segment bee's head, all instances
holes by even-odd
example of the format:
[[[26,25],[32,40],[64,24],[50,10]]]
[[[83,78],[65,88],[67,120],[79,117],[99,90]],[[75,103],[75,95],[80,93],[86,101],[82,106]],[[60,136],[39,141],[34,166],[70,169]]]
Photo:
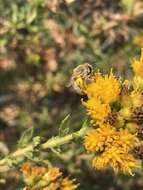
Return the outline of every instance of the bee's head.
[[[74,69],[73,74],[75,76],[83,76],[88,75],[92,73],[93,69],[91,65],[87,63],[83,64],[82,64],[78,66]]]

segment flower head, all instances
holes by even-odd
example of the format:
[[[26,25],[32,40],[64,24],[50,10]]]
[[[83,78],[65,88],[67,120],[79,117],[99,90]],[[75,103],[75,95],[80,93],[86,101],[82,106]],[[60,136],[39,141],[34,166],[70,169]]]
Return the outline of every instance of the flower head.
[[[108,105],[110,104],[101,103],[101,101],[100,100],[93,97],[89,99],[85,102],[83,100],[83,104],[86,108],[88,112],[88,113],[94,122],[103,122],[106,117],[107,117],[111,110],[110,106]]]
[[[143,97],[141,92],[139,91],[134,91],[136,90],[132,91],[130,98],[131,98],[131,102],[133,107],[137,107],[143,105]]]
[[[100,155],[95,157],[94,158],[92,162],[92,166],[96,169],[102,170],[100,169],[105,169],[110,166],[111,167],[117,172],[121,172],[125,174],[133,175],[133,173],[132,171],[137,168],[140,167],[139,162],[130,154],[124,151],[122,148],[116,147],[113,146],[113,147],[108,150]]]
[[[86,100],[82,100],[83,104],[87,110],[88,114],[91,118],[92,124],[93,122],[95,128],[90,129],[84,138],[84,146],[86,150],[90,153],[94,154],[94,157],[92,161],[92,164],[95,169],[104,169],[110,166],[116,171],[132,175],[135,168],[139,167],[139,162],[134,155],[133,152],[136,146],[139,142],[138,130],[139,126],[137,125],[141,125],[143,120],[143,48],[142,50],[140,59],[133,62],[132,67],[135,75],[132,80],[120,80],[113,75],[112,71],[108,74],[102,74],[99,72],[93,74],[91,80],[86,81],[83,77],[80,82],[80,87],[86,96]]]
[[[101,125],[99,128],[95,129],[91,129],[85,137],[84,140],[84,145],[87,151],[88,150],[90,152],[102,151],[106,148],[109,147],[107,148],[111,147],[115,137],[116,140],[117,137],[115,128],[114,128],[111,126],[107,124],[108,125]]]
[[[76,188],[80,185],[74,183],[75,180],[70,180],[67,176],[66,178],[62,178],[64,179],[62,180],[60,190],[73,190],[78,189]]]
[[[95,129],[91,129],[87,135],[85,137],[84,141],[84,145],[87,151],[95,153],[99,153],[99,155],[94,157],[93,161],[92,162],[93,167],[97,169],[105,169],[109,166],[111,166],[114,170],[133,175],[132,174],[132,169],[135,169],[137,166],[137,161],[129,152],[135,147],[137,140],[136,134],[132,134],[127,130],[129,129],[122,130],[124,129],[118,130],[114,127],[108,124],[101,124],[99,128]]]
[[[99,128],[95,129],[91,129],[85,137],[84,140],[84,145],[87,151],[88,150],[89,152],[104,151],[105,151],[114,146],[114,147],[118,147],[123,149],[123,150],[128,152],[130,150],[135,147],[135,142],[136,144],[137,140],[136,134],[132,134],[127,130],[129,129],[121,130],[117,131],[115,127],[111,126],[108,124],[102,124]]]
[[[93,78],[94,78],[90,83],[86,84],[84,84],[84,92],[87,96],[87,100],[82,102],[84,103],[83,104],[86,108],[88,112],[94,123],[103,123],[105,119],[110,114],[111,110],[110,102],[111,103],[112,103],[118,100],[120,95],[120,82],[113,74],[111,70],[110,75],[103,75],[99,72],[94,74]]]
[[[112,71],[111,70],[110,75],[103,75],[100,73],[99,72],[95,74],[95,78],[94,82],[92,82],[86,86],[85,93],[87,94],[88,98],[89,99],[93,97],[96,99],[98,99],[102,102],[108,104],[118,100],[120,92],[120,83],[118,79],[113,75]]]
[[[132,62],[132,67],[135,74],[137,76],[143,77],[143,47],[141,50],[141,55],[139,60],[134,60],[133,64]]]
[[[39,189],[46,190],[73,190],[77,189],[78,185],[73,182],[76,180],[70,180],[68,177],[64,178],[62,172],[60,172],[59,168],[55,167],[49,168],[38,166],[33,165],[30,163],[24,163],[21,170],[22,171],[24,180],[27,186],[26,185],[25,189],[35,190]]]

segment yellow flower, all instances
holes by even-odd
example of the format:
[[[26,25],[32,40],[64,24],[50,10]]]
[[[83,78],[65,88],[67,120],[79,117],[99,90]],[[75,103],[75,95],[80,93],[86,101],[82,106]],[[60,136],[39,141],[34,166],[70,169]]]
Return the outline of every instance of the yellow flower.
[[[108,148],[112,146],[113,141],[117,138],[118,138],[116,133],[117,133],[115,128],[111,126],[108,124],[104,125],[103,125],[96,129],[91,129],[85,137],[84,141],[84,145],[86,149],[87,150],[91,152],[102,151],[106,148],[108,147]]]
[[[124,151],[122,148],[116,147],[113,146],[113,147],[108,150],[104,152],[99,156],[94,157],[93,162],[92,160],[92,165],[95,169],[102,170],[108,168],[106,167],[111,167],[117,172],[121,172],[125,174],[133,175],[133,170],[140,167],[138,160],[137,160],[130,154]]]
[[[130,122],[126,124],[126,128],[130,131],[131,134],[136,134],[138,132],[139,126],[139,125],[133,122]]]
[[[60,190],[73,190],[78,189],[76,188],[80,185],[74,183],[75,180],[70,180],[67,176],[66,178],[62,178],[64,179],[62,180]]]
[[[133,149],[135,146],[138,140],[137,138],[137,134],[135,133],[136,134],[129,133],[131,132],[127,129],[121,129],[119,132],[118,130],[116,135],[120,138],[116,138],[113,144],[115,144],[113,145],[117,147],[121,148],[120,147],[125,151],[127,152]]]
[[[141,55],[139,60],[134,60],[133,64],[132,62],[132,67],[135,74],[136,75],[142,77],[143,77],[143,47],[141,50]]]
[[[39,181],[46,171],[46,168],[32,165],[31,163],[27,162],[23,164],[21,170],[22,171],[24,180],[27,185],[31,186],[36,182],[34,181]]]
[[[84,145],[86,149],[87,150],[91,152],[101,151],[105,151],[114,146],[121,148],[125,151],[127,151],[127,152],[135,147],[135,143],[137,142],[137,138],[136,135],[138,134],[131,134],[128,130],[128,129],[117,131],[115,127],[111,126],[108,124],[102,124],[99,128],[95,129],[91,129],[85,137],[84,140]]]
[[[108,124],[101,124],[99,128],[95,129],[91,129],[85,137],[84,140],[84,145],[87,151],[95,153],[100,153],[100,155],[95,157],[94,158],[92,162],[93,167],[96,169],[105,169],[110,166],[111,167],[115,170],[118,171],[128,174],[132,175],[132,169],[136,168],[137,166],[137,162],[135,158],[130,154],[129,155],[130,150],[134,149],[137,142],[137,134],[131,134],[128,129],[122,129],[118,130],[114,127]]]
[[[130,120],[129,119],[131,116],[131,106],[129,107],[128,105],[127,107],[123,107],[118,113],[118,116],[122,117],[125,121],[126,118],[126,120]]]
[[[124,101],[123,99],[121,103],[123,108],[120,110],[121,115],[125,115],[123,116],[128,117],[131,113],[131,112],[130,108],[134,107],[138,107],[142,105],[143,105],[143,96],[141,91],[137,90],[133,90],[130,95],[131,96],[128,96]]]
[[[103,75],[100,73],[99,72],[95,74],[95,80],[92,82],[86,85],[85,93],[86,93],[89,99],[93,97],[96,99],[102,100],[100,101],[107,104],[108,104],[118,100],[120,92],[120,83],[114,75],[113,74],[111,70],[110,75]]]
[[[85,102],[83,102],[83,104],[86,108],[88,112],[88,116],[89,114],[90,116],[91,117],[93,121],[98,122],[103,122],[104,120],[108,115],[111,111],[111,109],[109,105],[110,104],[105,104],[101,103],[101,101],[100,100],[93,97],[91,98]]]
[[[50,182],[54,181],[61,176],[62,176],[62,172],[60,172],[59,168],[55,167],[52,167],[54,168],[48,169],[50,170],[46,172],[45,175],[42,176],[42,180],[44,180],[46,182]]]
[[[143,89],[143,77],[138,76],[134,76],[132,82],[133,87],[135,91],[142,91]]]
[[[63,176],[62,172],[60,172],[59,168],[56,167],[48,168],[34,165],[30,163],[24,163],[21,170],[23,174],[24,182],[26,183],[27,187],[24,188],[26,189],[35,190],[39,189],[48,190],[58,190],[56,189],[63,190],[74,190],[79,186],[73,182],[76,180],[71,180],[67,177],[68,178],[63,178]]]
[[[132,91],[130,98],[131,98],[132,106],[137,107],[141,106],[142,104],[143,106],[143,97],[141,93],[142,92],[136,91]]]

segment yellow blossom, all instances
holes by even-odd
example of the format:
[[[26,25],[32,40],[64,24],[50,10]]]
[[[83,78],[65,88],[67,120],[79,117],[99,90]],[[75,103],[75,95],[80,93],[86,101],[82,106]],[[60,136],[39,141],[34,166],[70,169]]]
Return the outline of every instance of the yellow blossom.
[[[139,127],[136,123],[132,122],[130,122],[126,124],[126,128],[131,132],[129,133],[136,134],[138,131]]]
[[[106,147],[108,147],[112,146],[112,144],[114,140],[115,137],[115,139],[117,138],[116,133],[116,132],[115,128],[107,124],[108,125],[103,125],[96,129],[91,129],[85,137],[84,141],[84,145],[86,149],[87,150],[91,152],[99,151],[103,151]]]
[[[95,80],[87,85],[86,86],[85,92],[87,95],[89,99],[93,97],[97,99],[101,100],[101,102],[106,103],[111,103],[117,100],[118,100],[120,92],[120,83],[118,79],[113,75],[112,71],[111,70],[110,75],[103,75],[100,73],[99,72],[95,74]]]
[[[76,180],[70,180],[68,177],[64,178],[62,172],[60,172],[59,168],[56,167],[48,168],[34,165],[30,163],[24,163],[21,170],[23,174],[24,182],[26,183],[27,187],[23,188],[26,189],[35,190],[39,189],[48,190],[58,190],[56,189],[63,190],[73,190],[77,189],[78,185],[73,182]]]
[[[122,148],[116,147],[113,146],[113,147],[108,150],[104,152],[100,155],[95,157],[94,158],[92,162],[92,166],[96,169],[101,170],[105,169],[110,166],[111,167],[117,172],[121,172],[125,174],[133,175],[133,170],[140,167],[138,160],[135,159],[132,155],[127,152],[125,152]]]
[[[143,98],[142,91],[134,90],[133,90],[130,95],[131,96],[129,96],[122,100],[121,104],[123,108],[120,110],[120,113],[123,113],[123,115],[128,117],[131,113],[130,110],[131,107],[138,107],[142,105],[143,105]]]
[[[143,77],[138,76],[134,76],[132,82],[133,87],[135,91],[142,91],[143,89]]]
[[[132,65],[133,70],[136,76],[138,76],[143,77],[143,47],[141,50],[141,55],[139,60],[134,60],[133,64]]]
[[[114,142],[114,146],[120,147],[125,151],[127,152],[133,149],[135,146],[138,140],[137,138],[137,134],[135,133],[136,134],[129,133],[131,132],[127,129],[121,129],[119,132],[118,130],[116,135],[120,138],[116,138],[116,140]]]
[[[115,127],[111,126],[108,124],[101,124],[99,128],[95,129],[91,129],[85,137],[84,140],[84,145],[86,149],[87,150],[91,152],[101,151],[105,151],[112,147],[112,146],[122,148],[122,150],[126,151],[127,152],[135,147],[135,142],[136,144],[137,140],[136,134],[131,134],[128,130],[128,129],[117,131]]]
[[[143,92],[143,50],[142,48],[140,59],[133,62],[132,67],[135,75],[132,80],[128,81],[128,80],[121,81],[114,76],[111,69],[110,74],[102,74],[98,72],[94,74],[92,72],[92,77],[87,81],[83,78],[77,80],[76,84],[86,96],[87,99],[82,101],[83,104],[87,110],[88,114],[91,118],[92,122],[98,128],[93,128],[88,132],[84,138],[84,146],[87,151],[95,154],[92,163],[93,167],[97,169],[105,169],[108,167],[112,167],[114,171],[121,172],[125,174],[133,175],[133,170],[139,167],[139,162],[134,156],[132,152],[135,148],[139,141],[137,134],[139,122],[142,122]]]
[[[131,95],[130,99],[131,97],[132,106],[137,107],[141,106],[142,104],[143,106],[143,97],[140,91],[132,91]]]
[[[51,182],[55,180],[61,176],[62,175],[62,171],[61,173],[59,169],[60,168],[54,167],[50,169],[45,173],[46,174],[42,176],[42,180],[45,180],[47,182]]]
[[[99,128],[95,129],[91,129],[85,137],[84,140],[84,145],[87,151],[96,153],[100,151],[100,155],[99,156],[95,156],[92,162],[93,167],[96,169],[105,169],[110,166],[111,167],[116,171],[118,172],[118,171],[123,173],[133,175],[132,170],[134,170],[137,166],[138,168],[138,161],[129,153],[135,146],[137,142],[137,136],[136,132],[135,134],[130,133],[128,129],[122,129],[118,130],[114,127],[108,124],[101,124]]]
[[[131,104],[130,106],[124,107],[118,112],[118,116],[122,117],[125,121],[126,118],[126,120],[130,120],[129,119],[131,116]]]
[[[39,181],[43,175],[46,171],[46,168],[32,165],[31,163],[27,162],[23,164],[21,170],[22,171],[24,180],[26,184],[30,186],[34,184],[35,181]]]
[[[110,104],[105,104],[101,103],[101,101],[93,97],[91,98],[85,102],[83,102],[83,104],[86,108],[88,112],[88,113],[92,119],[92,120],[96,122],[96,121],[99,122],[103,122],[104,120],[108,115],[111,111],[111,109],[109,105]]]
[[[60,190],[73,190],[78,189],[76,188],[80,185],[74,183],[75,180],[70,180],[67,176],[66,178],[62,178],[64,179],[62,180]]]

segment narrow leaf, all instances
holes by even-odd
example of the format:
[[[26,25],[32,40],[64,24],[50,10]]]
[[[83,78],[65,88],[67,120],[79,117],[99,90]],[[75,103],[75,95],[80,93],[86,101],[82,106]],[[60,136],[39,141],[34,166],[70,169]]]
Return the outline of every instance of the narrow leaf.
[[[27,146],[32,139],[34,130],[32,126],[31,128],[28,128],[22,135],[19,141],[18,142],[18,147],[23,148]]]
[[[88,118],[86,118],[83,123],[82,128],[88,128],[90,125],[90,119]]]
[[[59,127],[59,136],[64,136],[68,134],[69,132],[69,121],[70,115],[68,114],[62,121]]]

